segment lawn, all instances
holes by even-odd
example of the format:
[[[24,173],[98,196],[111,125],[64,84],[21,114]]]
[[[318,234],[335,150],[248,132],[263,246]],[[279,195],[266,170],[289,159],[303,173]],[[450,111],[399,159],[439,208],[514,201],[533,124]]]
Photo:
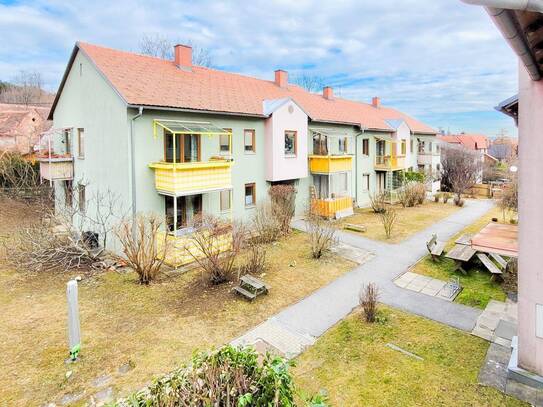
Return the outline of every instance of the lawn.
[[[329,331],[297,359],[297,365],[294,369],[295,382],[305,393],[310,394],[323,390],[328,393],[330,404],[334,406],[518,406],[526,405],[501,393],[495,389],[478,385],[477,376],[486,354],[488,343],[481,339],[447,326],[391,308],[382,306],[380,314],[387,320],[381,323],[369,324],[362,321],[360,311],[356,311]],[[423,358],[419,360],[387,347],[388,342]]]
[[[500,283],[495,281],[490,280],[490,274],[483,266],[471,263],[469,267],[465,267],[468,272],[466,276],[454,271],[454,261],[443,257],[434,263],[429,256],[426,256],[413,267],[412,271],[416,273],[447,281],[452,277],[458,277],[463,288],[455,301],[467,305],[484,309],[490,300],[505,301],[506,295]],[[476,233],[489,223],[495,216],[501,223],[502,219],[502,214],[500,208],[494,207],[483,216],[460,232],[447,242],[446,250],[452,248],[456,239],[466,233]]]
[[[349,223],[366,226],[367,231],[362,233],[358,232],[353,232],[372,239],[386,241],[392,243],[397,243],[426,228],[438,221],[456,212],[459,208],[450,202],[448,204],[438,203],[426,200],[424,204],[414,207],[405,208],[400,205],[394,205],[391,207],[397,211],[397,219],[390,239],[386,238],[384,228],[379,215],[373,212],[370,208],[356,209],[355,214],[342,220],[342,224]]]
[[[271,293],[250,303],[231,293],[232,284],[208,288],[201,285],[199,269],[186,273],[172,272],[163,274],[158,281],[148,286],[139,286],[134,272],[111,271],[92,275],[84,274],[79,289],[79,296],[82,336],[82,358],[77,364],[65,364],[67,353],[65,285],[68,280],[79,274],[74,272],[33,274],[12,270],[0,264],[0,306],[4,312],[0,323],[0,370],[6,374],[0,375],[0,399],[9,405],[37,405],[52,401],[58,402],[64,394],[83,395],[82,402],[98,391],[93,382],[105,374],[117,395],[125,395],[149,382],[153,376],[168,372],[189,359],[194,349],[205,349],[228,342],[290,304],[299,300],[353,268],[355,264],[331,254],[320,261],[311,259],[306,235],[298,231],[270,247],[268,252],[269,268],[262,278],[271,285]],[[6,212],[0,209],[0,236],[7,236],[12,227],[17,227],[13,219],[29,219],[22,213],[9,212],[9,226],[2,218]],[[127,372],[119,372],[122,365],[133,367]],[[66,380],[67,371],[72,371],[72,375]]]

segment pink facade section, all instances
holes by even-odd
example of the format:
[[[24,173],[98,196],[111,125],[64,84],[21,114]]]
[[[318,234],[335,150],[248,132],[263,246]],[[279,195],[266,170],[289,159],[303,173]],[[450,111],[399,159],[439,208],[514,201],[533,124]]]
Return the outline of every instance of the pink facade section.
[[[522,64],[519,68],[519,179],[519,282],[518,310],[519,320],[518,330],[519,346],[519,366],[543,376],[543,337],[537,337],[537,331],[542,332],[543,328],[543,317],[540,312],[537,316],[538,304],[543,305],[543,266],[541,254],[543,253],[543,209],[541,205],[543,197],[543,81],[532,81],[526,71]]]
[[[288,101],[276,109],[271,116],[265,122],[266,179],[269,181],[283,181],[308,177],[308,128],[307,124],[308,118],[306,113],[294,102]],[[296,132],[296,139],[295,154],[285,154],[285,132],[292,131]]]

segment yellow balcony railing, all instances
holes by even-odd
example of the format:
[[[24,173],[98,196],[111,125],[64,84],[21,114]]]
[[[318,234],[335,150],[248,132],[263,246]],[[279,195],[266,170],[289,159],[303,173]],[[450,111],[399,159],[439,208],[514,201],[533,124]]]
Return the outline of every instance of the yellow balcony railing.
[[[326,156],[322,155],[312,155],[309,157],[310,171],[313,173],[321,173],[325,174],[337,172],[352,171],[352,155],[330,155]]]
[[[375,161],[375,169],[382,170],[392,170],[401,169],[405,168],[405,156],[377,155]]]
[[[339,198],[317,199],[312,200],[312,210],[317,214],[324,217],[332,218],[336,217],[336,213],[347,209],[352,208],[352,197],[337,197]]]
[[[159,162],[150,164],[149,167],[155,170],[155,185],[158,192],[177,195],[202,193],[231,188],[232,183],[231,178],[231,171],[232,161],[222,160],[217,161],[182,163],[175,163]]]

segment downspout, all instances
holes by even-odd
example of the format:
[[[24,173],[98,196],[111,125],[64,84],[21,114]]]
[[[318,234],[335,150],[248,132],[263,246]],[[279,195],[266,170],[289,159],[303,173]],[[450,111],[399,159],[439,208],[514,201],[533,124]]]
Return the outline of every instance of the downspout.
[[[135,145],[134,141],[135,123],[136,120],[143,115],[143,106],[140,106],[137,114],[131,118],[130,129],[130,153],[131,187],[131,202],[132,224],[132,232],[135,236],[135,228],[136,224],[135,220],[137,211],[136,204],[136,181],[135,158]]]
[[[542,77],[530,48],[526,42],[524,34],[515,17],[513,11],[526,11],[543,13],[543,0],[461,0],[468,4],[484,6],[494,22],[514,51],[524,64],[532,80],[539,81]]]
[[[361,127],[361,131],[357,134],[355,136],[355,202],[358,206],[358,182],[359,178],[358,169],[358,137],[364,135],[366,129],[363,127]]]

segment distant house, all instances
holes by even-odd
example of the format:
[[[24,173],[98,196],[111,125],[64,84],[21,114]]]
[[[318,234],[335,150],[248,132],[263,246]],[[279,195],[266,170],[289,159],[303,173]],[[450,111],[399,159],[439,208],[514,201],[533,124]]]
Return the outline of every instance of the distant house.
[[[518,157],[518,139],[511,137],[499,137],[491,141],[488,151],[490,155],[500,161],[515,161]]]
[[[47,119],[49,108],[29,106],[8,104],[0,104],[0,151],[18,152],[24,155],[31,153],[34,146],[38,142],[40,133],[44,132],[52,126],[52,122]]]

